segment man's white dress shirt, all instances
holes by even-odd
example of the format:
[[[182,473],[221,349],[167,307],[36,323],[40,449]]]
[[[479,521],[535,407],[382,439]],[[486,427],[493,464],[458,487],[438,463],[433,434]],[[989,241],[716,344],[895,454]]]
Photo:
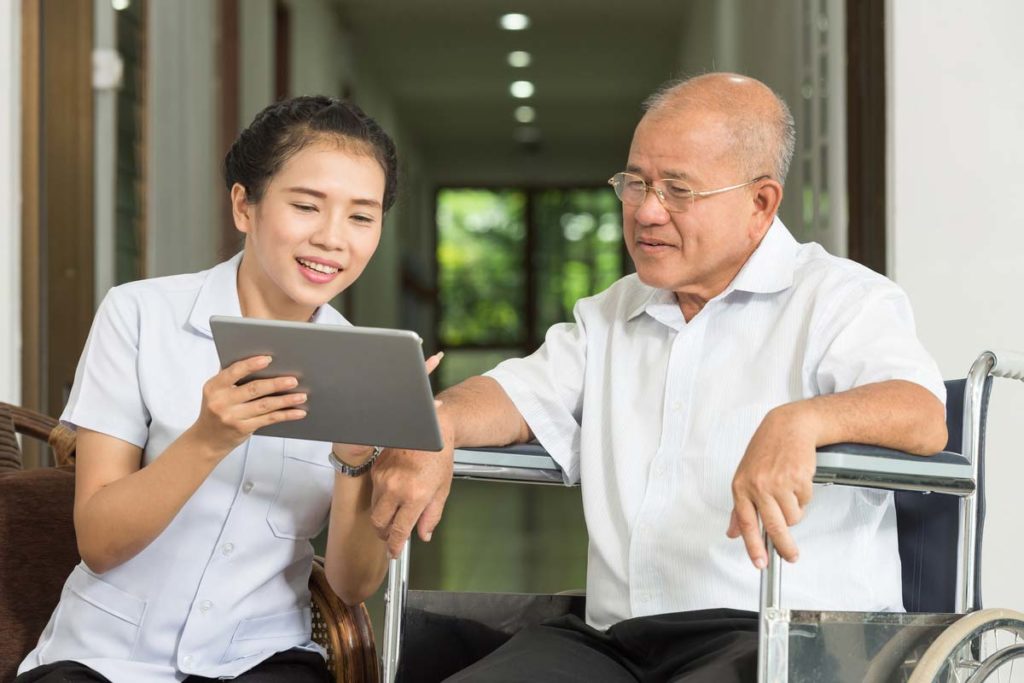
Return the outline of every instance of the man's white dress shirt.
[[[542,347],[528,358],[505,361],[488,374],[502,385],[540,442],[564,470],[568,481],[580,481],[588,533],[587,622],[600,629],[630,617],[709,608],[758,609],[759,574],[747,557],[742,540],[725,537],[732,505],[731,479],[753,433],[769,410],[782,404],[880,381],[901,379],[921,384],[943,400],[946,392],[936,365],[916,338],[911,310],[905,294],[891,281],[855,263],[829,255],[818,244],[798,244],[778,218],[729,287],[686,323],[673,292],[650,288],[630,274],[602,293],[577,302],[574,322],[552,326]],[[801,551],[798,563],[783,566],[783,604],[795,608],[854,610],[903,610],[893,495],[878,490],[818,486],[802,521],[791,531]]]
[[[327,460],[330,443],[252,436],[224,458],[154,542],[128,561],[98,576],[82,562],[71,573],[58,604],[36,647],[21,664],[19,672],[59,660],[78,660],[114,681],[153,683],[185,679],[186,674],[233,678],[277,652],[296,647],[323,652],[311,640],[309,578],[313,553],[310,541],[327,523],[335,475]],[[241,316],[236,283],[241,254],[205,272],[139,281],[111,289],[99,308],[81,357],[70,399],[61,419],[70,425],[108,434],[143,449],[143,466],[152,462],[195,421],[200,411],[203,384],[221,369],[208,322],[212,315]],[[326,304],[318,309],[314,323],[349,324],[339,313]]]

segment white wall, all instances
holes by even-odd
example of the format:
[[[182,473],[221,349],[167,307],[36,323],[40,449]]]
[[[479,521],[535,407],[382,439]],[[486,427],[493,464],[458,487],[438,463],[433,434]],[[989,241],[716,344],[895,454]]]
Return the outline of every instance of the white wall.
[[[218,258],[221,230],[220,198],[224,192],[217,149],[218,106],[217,47],[218,21],[217,4],[201,0],[152,0],[149,5],[149,42],[147,128],[146,190],[147,194],[146,276],[155,276],[196,271],[214,264]]]
[[[1024,101],[1024,50],[1021,46],[1020,26],[1024,24],[1024,4],[1017,0],[989,0],[983,3],[965,3],[960,0],[901,0],[889,2],[889,65],[890,273],[907,291],[915,307],[919,332],[947,377],[963,376],[976,353],[989,346],[1024,349],[1024,317],[1019,312],[1024,273],[1020,260],[1024,250]],[[987,487],[989,510],[984,549],[983,594],[987,605],[1024,609],[1024,583],[1020,579],[1024,550],[1020,542],[1021,492],[1024,481],[1024,386],[1002,379],[994,386],[989,435]]]
[[[20,176],[21,50],[21,0],[0,0],[0,150],[4,150],[0,157],[0,401],[21,403],[21,278],[20,261],[21,245],[20,236],[21,214]]]

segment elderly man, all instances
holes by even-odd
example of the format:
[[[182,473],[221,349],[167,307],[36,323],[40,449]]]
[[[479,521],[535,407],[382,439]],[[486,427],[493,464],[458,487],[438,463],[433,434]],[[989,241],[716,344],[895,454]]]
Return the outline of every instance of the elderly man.
[[[572,480],[580,480],[589,536],[587,623],[569,617],[526,630],[454,680],[535,681],[752,680],[756,667],[756,617],[759,570],[767,563],[757,515],[783,557],[796,565],[787,571],[783,595],[795,606],[826,609],[903,610],[893,499],[887,492],[835,487],[811,493],[816,446],[846,441],[881,445],[926,455],[945,445],[944,389],[935,364],[916,339],[908,298],[892,282],[854,263],[828,255],[818,244],[798,244],[776,216],[794,144],[792,116],[782,101],[757,80],[731,74],[710,74],[669,86],[652,97],[634,134],[626,168],[610,180],[623,204],[624,238],[637,270],[598,295],[577,302],[572,324],[555,325],[536,354],[502,364],[443,393],[440,415],[447,448],[441,455],[387,453],[375,470],[373,521],[396,553],[417,521],[425,539],[437,523],[449,485],[452,447],[539,440]]]

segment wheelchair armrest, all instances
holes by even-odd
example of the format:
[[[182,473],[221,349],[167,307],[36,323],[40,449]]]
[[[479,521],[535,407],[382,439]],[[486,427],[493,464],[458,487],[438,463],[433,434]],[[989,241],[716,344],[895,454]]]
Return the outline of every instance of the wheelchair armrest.
[[[528,443],[502,447],[474,447],[454,450],[454,474],[455,478],[531,483],[564,484],[563,471],[541,445],[534,443]]]
[[[976,487],[972,466],[969,460],[960,454],[944,451],[928,456],[918,456],[886,448],[861,444],[844,443],[819,448],[817,452],[817,463],[814,481],[821,484],[835,484],[894,490],[926,491],[964,496],[972,493]]]
[[[968,496],[975,488],[972,465],[964,456],[945,451],[929,456],[918,456],[882,447],[847,443],[822,447],[818,450],[815,483],[847,485],[895,490],[928,491]],[[562,484],[564,480],[561,468],[539,444],[531,443],[500,447],[479,447],[456,449],[455,454],[454,474],[456,478],[532,483]]]

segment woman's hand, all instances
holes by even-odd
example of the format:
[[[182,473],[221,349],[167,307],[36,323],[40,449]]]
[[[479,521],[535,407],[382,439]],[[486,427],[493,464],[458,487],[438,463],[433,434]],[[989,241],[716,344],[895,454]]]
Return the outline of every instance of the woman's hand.
[[[268,366],[272,359],[268,356],[255,356],[236,362],[222,370],[204,384],[202,406],[199,417],[190,429],[194,436],[209,447],[218,458],[223,458],[259,428],[275,423],[303,419],[307,413],[299,406],[307,401],[305,392],[274,395],[295,388],[299,381],[291,376],[254,380],[240,386],[237,383],[251,374]]]

